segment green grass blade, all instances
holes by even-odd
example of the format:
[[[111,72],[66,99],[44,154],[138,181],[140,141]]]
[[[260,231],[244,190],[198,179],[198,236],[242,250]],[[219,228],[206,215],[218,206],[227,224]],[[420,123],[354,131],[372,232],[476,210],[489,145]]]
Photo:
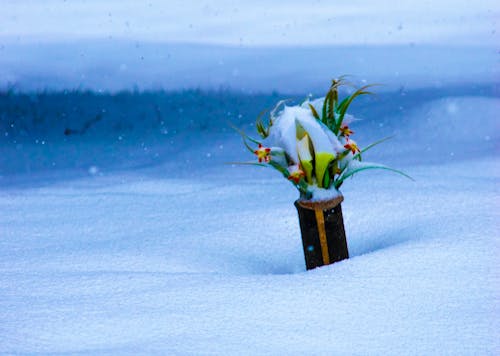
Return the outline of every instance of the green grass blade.
[[[268,165],[267,164],[255,162],[227,162],[224,164],[237,165],[251,165],[255,166],[266,167],[267,169]]]
[[[356,153],[353,157],[353,159],[358,159],[358,157],[361,158],[361,153],[363,153],[367,151],[373,147],[384,142],[393,138],[394,136],[395,135],[391,135],[383,138],[371,144],[360,150],[360,152]]]
[[[271,120],[270,124],[272,125],[272,118],[273,120],[277,111],[280,107],[280,106],[285,104],[290,101],[292,100],[290,99],[283,99],[285,100],[280,100],[271,111],[270,114]]]
[[[288,169],[284,167],[275,162],[275,161],[272,160],[268,162],[268,164],[277,170],[281,173],[282,173],[284,177],[288,179],[288,178],[290,175]]]
[[[312,104],[308,103],[310,104],[308,104],[314,117],[318,120],[321,120],[318,113]]]
[[[249,136],[242,130],[237,127],[231,123],[228,125],[241,135],[244,144],[249,151],[253,153],[255,149],[250,146],[247,141],[248,140],[258,145],[262,143],[257,140],[256,140]]]
[[[323,102],[322,113],[321,121],[326,124],[327,117],[328,103],[328,99],[330,92],[328,92],[325,97]]]
[[[268,110],[264,110],[257,116],[256,123],[256,129],[259,135],[264,139],[268,137],[270,132],[270,128],[272,125],[272,120],[271,118],[269,124],[266,129],[266,127],[262,118],[263,116]]]
[[[336,92],[336,88],[332,88],[329,93],[331,95],[329,95],[327,115],[327,126],[331,128],[331,124],[334,117],[335,100]]]
[[[307,198],[307,199],[311,197],[311,193],[308,190],[308,186],[304,179],[301,179],[298,184],[296,184],[292,181],[290,181],[299,191],[303,196]],[[278,164],[274,161],[271,160],[267,165],[271,166],[280,172],[287,180],[290,175],[288,169]]]
[[[372,84],[361,87],[352,94],[342,101],[338,108],[339,116],[335,126],[333,130],[333,132],[337,135],[341,126],[344,117],[346,113],[348,108],[354,99],[359,96],[362,95],[372,94],[371,92],[367,91],[366,90],[366,89],[375,85],[376,84]]]
[[[376,169],[387,170],[401,175],[413,181],[415,180],[410,176],[403,172],[386,166],[380,165],[366,165],[361,167],[360,167],[350,171],[346,174],[338,178],[335,182],[335,188],[337,188],[338,189],[345,179],[349,178],[350,177],[356,173],[366,170],[372,169]]]
[[[232,128],[242,136],[252,142],[256,144],[261,144],[261,142],[249,136],[242,130],[237,127],[231,123],[229,123],[230,127]]]
[[[345,105],[349,98],[349,96],[345,98],[344,98],[337,107],[337,112],[341,112],[340,111]]]

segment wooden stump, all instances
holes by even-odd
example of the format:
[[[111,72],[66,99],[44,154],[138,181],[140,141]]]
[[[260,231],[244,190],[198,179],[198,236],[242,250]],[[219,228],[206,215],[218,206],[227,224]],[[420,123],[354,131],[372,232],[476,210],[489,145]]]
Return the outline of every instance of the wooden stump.
[[[301,231],[306,266],[307,270],[326,265],[346,259],[349,257],[341,206],[344,197],[340,196],[333,199],[325,201],[311,201],[298,199],[295,203],[298,212]]]

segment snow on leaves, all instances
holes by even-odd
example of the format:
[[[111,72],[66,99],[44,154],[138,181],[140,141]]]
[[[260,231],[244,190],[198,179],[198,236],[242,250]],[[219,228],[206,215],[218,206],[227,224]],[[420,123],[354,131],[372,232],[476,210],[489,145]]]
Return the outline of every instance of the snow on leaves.
[[[333,80],[329,90],[324,98],[306,101],[300,105],[292,106],[287,106],[285,101],[280,101],[270,113],[270,117],[266,125],[260,116],[256,125],[258,134],[262,137],[262,142],[250,137],[240,130],[236,129],[242,136],[245,146],[257,157],[258,165],[270,166],[276,169],[298,189],[302,199],[314,199],[315,195],[323,199],[331,193],[332,197],[339,195],[338,190],[345,179],[360,171],[368,169],[386,169],[403,175],[409,178],[406,174],[382,165],[362,162],[362,153],[387,139],[385,138],[360,149],[356,142],[350,137],[355,133],[349,126],[355,120],[351,115],[347,114],[347,110],[355,98],[361,95],[371,94],[366,89],[371,86],[363,86],[340,101],[338,88],[349,83],[342,78]]]

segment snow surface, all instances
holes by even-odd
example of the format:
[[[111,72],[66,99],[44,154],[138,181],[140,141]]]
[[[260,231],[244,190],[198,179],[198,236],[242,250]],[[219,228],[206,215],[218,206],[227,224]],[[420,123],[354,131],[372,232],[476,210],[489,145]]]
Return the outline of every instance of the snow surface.
[[[288,0],[285,7],[279,0],[215,0],[195,1],[171,0],[167,2],[160,0],[139,1],[129,0],[46,0],[42,1],[24,0],[2,0],[0,16],[0,38],[27,41],[56,41],[60,39],[112,38],[162,42],[213,43],[232,45],[272,45],[379,44],[424,43],[497,44],[499,37],[497,30],[498,3],[493,0],[480,0],[472,8],[468,0],[439,0],[433,1],[401,0],[396,4],[391,0],[352,0],[348,2],[321,0]]]
[[[332,75],[353,74],[369,83],[378,82],[393,87],[415,85],[421,86],[492,81],[498,78],[499,6],[497,0],[480,0],[471,5],[469,0],[400,0],[395,4],[393,0],[351,0],[347,2],[324,0],[288,0],[285,5],[279,0],[212,0],[196,1],[174,0],[164,1],[102,0],[0,0],[0,88],[27,90],[64,89],[89,89],[98,91],[132,89],[227,88],[256,92],[277,90],[283,93],[303,94],[305,88],[322,96],[324,80]]]
[[[158,138],[137,137],[150,145],[135,147],[130,139],[116,157],[99,150],[110,147],[92,140],[91,134],[57,143],[53,137],[44,145],[27,145],[11,150],[9,141],[2,140],[0,208],[0,353],[169,354],[269,354],[490,355],[499,353],[500,274],[498,269],[500,208],[498,141],[499,98],[470,96],[425,99],[425,95],[404,113],[392,110],[389,102],[382,102],[385,116],[373,105],[375,119],[352,123],[361,144],[382,137],[381,133],[398,133],[395,139],[374,149],[369,159],[400,168],[416,179],[416,183],[383,171],[364,172],[345,182],[342,190],[345,200],[342,204],[351,259],[306,273],[294,202],[298,192],[274,170],[224,164],[250,159],[236,133],[187,130]],[[145,164],[135,150],[145,150],[162,158]],[[42,170],[35,161],[44,159],[57,161],[57,170]],[[128,152],[129,165],[115,165]],[[73,153],[86,147],[86,157]],[[32,163],[31,170],[22,169],[27,161]]]
[[[413,1],[288,1],[286,6],[277,1],[187,1],[0,0],[0,354],[39,354],[300,355],[492,355],[500,353],[500,273],[498,267],[500,224],[500,133],[498,85],[498,1]],[[361,147],[388,135],[397,137],[368,152],[365,159],[401,169],[416,179],[415,183],[385,171],[362,172],[342,184],[343,212],[351,259],[306,272],[294,199],[299,195],[275,170],[229,164],[254,158],[227,124],[227,120],[251,133],[257,112],[291,96],[299,103],[311,92],[322,97],[331,75],[354,74],[356,83],[382,83],[377,97],[363,97],[352,106],[354,138]],[[69,129],[81,134],[63,135]]]
[[[383,83],[376,91],[414,88],[443,87],[449,85],[469,85],[477,83],[495,83],[500,74],[497,59],[498,47],[480,42],[472,46],[447,41],[444,45],[432,45],[409,43],[397,45],[369,45],[347,44],[340,46],[313,46],[300,43],[283,48],[278,46],[260,47],[228,46],[200,44],[155,43],[114,39],[90,40],[83,39],[51,42],[0,42],[0,89],[7,88],[26,91],[43,90],[88,89],[96,91],[145,90],[196,88],[209,89],[230,88],[236,91],[260,93],[273,91],[304,96],[312,92],[317,96],[325,96],[325,81],[334,75],[353,74],[364,83]]]
[[[427,1],[401,0],[332,2],[323,0],[277,1],[102,1],[92,0],[0,1],[0,354],[39,354],[298,355],[488,355],[500,354],[500,280],[499,263],[500,210],[498,1]],[[230,131],[228,120],[250,134],[257,112],[291,96],[297,105],[310,93],[323,97],[330,77],[349,73],[357,84],[381,83],[377,97],[362,97],[352,105],[354,138],[361,147],[392,134],[395,138],[367,152],[365,159],[400,169],[415,178],[415,183],[386,171],[361,172],[342,184],[343,212],[351,259],[306,272],[294,199],[298,198],[297,190],[274,170],[230,164],[255,158],[243,146],[237,133]]]

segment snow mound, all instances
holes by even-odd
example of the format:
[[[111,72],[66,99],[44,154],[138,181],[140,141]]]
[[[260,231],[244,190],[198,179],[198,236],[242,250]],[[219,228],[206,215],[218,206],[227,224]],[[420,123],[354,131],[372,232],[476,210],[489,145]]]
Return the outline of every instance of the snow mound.
[[[375,116],[353,123],[364,143],[396,131],[399,137],[370,154],[369,159],[386,163],[399,156],[415,182],[382,172],[355,176],[343,189],[342,206],[351,259],[305,273],[297,214],[293,205],[298,193],[273,170],[227,164],[246,155],[237,133],[196,130],[166,136],[135,134],[120,142],[124,145],[111,156],[103,149],[114,145],[88,135],[31,146],[24,140],[21,148],[4,137],[1,148],[0,227],[0,353],[167,354],[379,354],[454,354],[495,354],[500,347],[498,250],[500,160],[494,156],[494,141],[498,141],[498,98],[452,97],[432,101],[412,99],[415,109],[396,114],[389,102],[382,106],[388,117]],[[56,162],[59,170],[41,170],[38,161]],[[126,156],[126,164],[117,167],[117,160]],[[139,143],[151,137],[145,147]],[[75,172],[75,163],[84,170]]]

